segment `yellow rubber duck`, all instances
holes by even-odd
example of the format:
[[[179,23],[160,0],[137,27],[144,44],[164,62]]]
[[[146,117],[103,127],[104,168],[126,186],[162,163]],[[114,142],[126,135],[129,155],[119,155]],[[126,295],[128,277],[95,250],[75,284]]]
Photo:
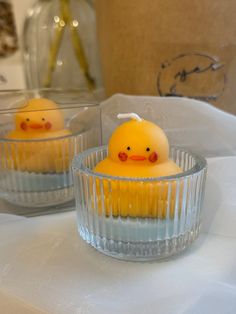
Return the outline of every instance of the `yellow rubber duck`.
[[[69,136],[71,133],[64,125],[64,117],[55,102],[44,98],[34,98],[36,99],[31,99],[22,107],[18,111],[15,115],[15,129],[9,132],[5,137],[5,138],[10,140],[10,150],[8,150],[7,167],[17,170],[40,173],[51,172],[61,172],[68,170],[70,161],[68,156],[69,152]]]
[[[131,120],[120,125],[114,132],[109,140],[108,149],[108,157],[98,163],[94,169],[95,172],[112,176],[136,178],[150,178],[174,175],[181,173],[182,169],[169,159],[169,144],[166,136],[162,129],[153,123],[142,119],[136,113],[130,113],[126,114],[119,114],[117,118],[130,118]],[[98,196],[97,205],[100,215],[105,208],[106,216],[114,215],[112,216],[133,217],[166,218],[168,191],[168,184],[161,182],[132,182],[111,180],[109,182],[104,179],[103,191],[101,191],[101,187],[97,184],[97,194]],[[176,185],[173,181],[172,188],[172,194],[169,200],[170,213],[169,214],[170,219],[174,217],[175,203]],[[104,201],[101,197],[104,191]],[[137,195],[142,196],[137,199]]]

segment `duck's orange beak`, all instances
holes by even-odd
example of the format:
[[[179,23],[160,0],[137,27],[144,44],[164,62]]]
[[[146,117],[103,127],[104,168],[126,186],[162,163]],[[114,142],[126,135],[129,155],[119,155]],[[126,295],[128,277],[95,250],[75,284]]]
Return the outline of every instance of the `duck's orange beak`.
[[[131,160],[136,161],[142,161],[146,160],[146,157],[145,156],[133,155],[129,157]]]
[[[39,129],[43,128],[43,125],[41,124],[35,123],[33,123],[29,125],[31,127],[29,128],[35,129]]]

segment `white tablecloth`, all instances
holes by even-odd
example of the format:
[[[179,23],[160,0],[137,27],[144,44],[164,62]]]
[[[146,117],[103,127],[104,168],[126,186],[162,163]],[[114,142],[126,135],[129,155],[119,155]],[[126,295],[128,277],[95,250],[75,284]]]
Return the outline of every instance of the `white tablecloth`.
[[[166,261],[147,263],[124,262],[103,255],[86,244],[78,235],[76,228],[75,212],[51,215],[32,218],[25,218],[0,213],[0,313],[20,313],[91,314],[168,314],[172,313],[179,314],[236,314],[236,156],[228,157],[208,158],[209,166],[206,188],[206,194],[202,218],[202,231],[200,236],[186,252],[172,259]]]

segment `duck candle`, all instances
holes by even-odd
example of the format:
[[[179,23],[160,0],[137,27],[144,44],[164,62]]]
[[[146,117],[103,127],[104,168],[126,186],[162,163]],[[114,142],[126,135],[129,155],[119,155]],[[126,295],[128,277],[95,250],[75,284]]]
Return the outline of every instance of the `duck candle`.
[[[183,250],[198,236],[200,220],[200,212],[203,195],[206,170],[206,161],[201,157],[190,153],[183,149],[173,147],[169,153],[169,143],[163,130],[153,123],[142,119],[135,113],[119,114],[118,118],[126,118],[130,119],[117,127],[111,136],[108,147],[99,147],[88,150],[75,157],[72,165],[75,190],[76,205],[78,216],[78,229],[82,238],[103,253],[125,260],[148,260],[170,256]]]
[[[143,181],[133,182],[110,180],[111,187],[108,182],[104,183],[105,205],[106,215],[140,217],[153,217],[166,218],[168,191],[168,185],[162,182],[145,182],[145,178],[156,178],[175,175],[183,172],[173,161],[169,159],[169,144],[166,136],[162,129],[153,123],[142,119],[135,113],[129,113],[127,114],[119,114],[117,118],[129,118],[130,120],[122,124],[115,130],[110,139],[108,147],[108,157],[98,163],[94,169],[95,172],[116,177],[143,178]],[[174,217],[176,185],[173,181],[171,195],[169,199],[170,211],[170,216]],[[98,202],[99,211],[103,210],[100,196]],[[98,196],[102,192],[98,191]],[[97,186],[98,190],[101,188]]]
[[[71,132],[64,127],[64,119],[62,114],[57,105],[53,101],[43,98],[36,98],[28,101],[25,105],[21,107],[15,115],[15,129],[7,134],[6,138],[17,139],[36,139],[53,138],[71,134]]]
[[[64,125],[64,118],[56,103],[50,100],[42,98],[35,98],[37,99],[32,99],[22,106],[15,115],[15,125],[13,130],[6,134],[5,138],[11,141],[11,148],[8,153],[7,163],[9,168],[17,170],[41,173],[48,172],[62,172],[69,167],[68,153],[69,155],[68,142],[69,138],[67,138],[71,133]]]
[[[71,164],[74,157],[89,147],[96,146],[100,143],[100,119],[100,109],[91,95],[77,91],[38,90],[35,98],[36,91],[3,92],[0,96],[2,103],[0,114],[0,197],[14,206],[6,207],[9,212],[26,215],[34,215],[45,212],[63,211],[73,207],[74,191]],[[46,97],[53,97],[59,99],[57,103]],[[49,95],[44,98],[39,95]]]

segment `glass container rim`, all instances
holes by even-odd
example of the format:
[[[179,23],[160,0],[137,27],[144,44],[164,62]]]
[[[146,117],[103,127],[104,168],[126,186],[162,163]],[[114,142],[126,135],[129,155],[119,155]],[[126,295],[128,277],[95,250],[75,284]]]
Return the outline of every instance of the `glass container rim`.
[[[91,148],[79,154],[74,157],[72,163],[72,167],[73,173],[78,170],[82,173],[98,179],[104,179],[120,181],[143,182],[155,182],[168,181],[172,181],[180,179],[185,179],[189,177],[197,174],[201,172],[205,169],[207,169],[207,161],[204,157],[190,151],[190,150],[177,146],[170,146],[171,149],[179,150],[182,152],[188,153],[195,159],[196,163],[191,169],[187,170],[175,175],[156,177],[143,177],[137,178],[133,177],[113,176],[96,172],[93,171],[83,165],[83,160],[87,157],[92,153],[101,151],[105,150],[109,146],[105,145],[99,147]]]
[[[80,131],[75,132],[70,134],[58,136],[56,137],[43,138],[39,138],[31,139],[33,138],[26,139],[22,139],[6,138],[0,137],[0,143],[38,143],[45,143],[45,142],[61,140],[67,139],[79,136],[81,136],[90,131],[89,128],[88,130]]]
[[[78,94],[78,98],[75,103],[75,101],[68,101],[65,103],[57,101],[55,102],[59,105],[59,109],[63,110],[76,108],[95,107],[99,107],[100,104],[98,99],[96,98],[95,93],[90,91],[86,89],[74,88],[67,89],[61,88],[36,88],[34,89],[8,89],[0,91],[0,98],[4,96],[14,96],[20,95],[24,96],[31,95],[36,98],[46,98],[46,96],[39,97],[41,93],[53,92],[58,95],[67,95]],[[11,107],[9,108],[0,108],[0,115],[3,114],[15,113],[20,107]],[[45,111],[54,110],[56,109],[45,109]],[[31,112],[31,110],[25,110],[24,112]],[[86,95],[90,97],[89,99],[86,99]],[[40,111],[39,109],[35,111]],[[50,101],[51,98],[48,98]]]

